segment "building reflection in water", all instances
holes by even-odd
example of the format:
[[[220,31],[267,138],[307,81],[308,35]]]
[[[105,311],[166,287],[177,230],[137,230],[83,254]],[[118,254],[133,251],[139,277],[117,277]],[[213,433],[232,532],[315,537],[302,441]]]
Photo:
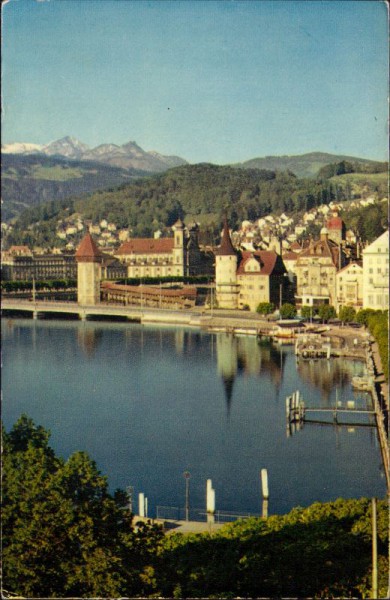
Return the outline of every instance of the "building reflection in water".
[[[237,337],[228,333],[224,333],[216,335],[217,370],[221,377],[224,387],[227,411],[227,416],[230,416],[235,381],[238,376],[258,376],[263,372],[267,372],[271,377],[275,384],[279,385],[282,379],[284,360],[283,353],[270,344],[264,345],[259,344],[256,338],[247,336]]]
[[[97,348],[101,342],[103,335],[103,330],[97,329],[95,324],[89,324],[88,322],[84,322],[81,326],[77,328],[77,342],[79,347],[86,356],[89,357],[93,357]]]
[[[316,360],[300,360],[297,367],[300,377],[321,391],[321,399],[324,406],[328,405],[334,389],[341,389],[349,385],[352,377],[356,375],[361,375],[364,371],[364,363],[339,359],[332,359],[328,360],[322,359]]]

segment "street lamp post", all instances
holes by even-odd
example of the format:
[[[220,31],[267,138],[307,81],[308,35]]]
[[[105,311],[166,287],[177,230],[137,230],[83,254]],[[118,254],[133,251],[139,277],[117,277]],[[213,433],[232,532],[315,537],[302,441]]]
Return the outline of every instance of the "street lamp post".
[[[128,501],[128,508],[130,513],[134,512],[133,511],[133,495],[134,489],[132,486],[128,486],[126,489]]]
[[[185,479],[185,520],[189,522],[189,483],[190,475],[189,471],[184,471],[183,475]]]

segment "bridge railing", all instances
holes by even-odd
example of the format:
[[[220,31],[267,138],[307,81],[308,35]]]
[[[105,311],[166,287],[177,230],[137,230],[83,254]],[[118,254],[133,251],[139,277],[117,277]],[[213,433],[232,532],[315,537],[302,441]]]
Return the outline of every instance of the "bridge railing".
[[[162,506],[156,506],[156,519],[167,520],[182,521],[186,521],[187,512],[184,507]],[[256,513],[216,510],[213,516],[216,523],[226,523],[248,518],[253,517],[259,517],[260,515]],[[208,517],[207,511],[203,508],[190,508],[188,511],[188,520],[191,521],[206,522]]]

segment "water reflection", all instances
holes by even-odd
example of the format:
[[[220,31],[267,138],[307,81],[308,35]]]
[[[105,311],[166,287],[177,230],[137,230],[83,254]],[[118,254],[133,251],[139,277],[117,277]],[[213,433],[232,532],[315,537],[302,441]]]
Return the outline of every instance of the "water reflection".
[[[9,429],[23,411],[52,431],[52,445],[62,457],[81,449],[89,452],[103,472],[108,474],[111,488],[133,486],[135,493],[145,492],[150,499],[150,511],[155,505],[178,506],[183,497],[183,470],[191,471],[191,496],[194,507],[204,506],[204,482],[210,477],[216,484],[218,509],[261,512],[261,497],[258,478],[259,470],[265,466],[270,474],[270,514],[289,510],[292,506],[344,496],[381,495],[385,484],[374,467],[381,462],[374,429],[353,426],[352,420],[348,427],[307,426],[298,434],[286,439],[286,415],[284,399],[295,390],[300,389],[307,406],[319,406],[321,393],[334,405],[336,386],[344,404],[353,397],[348,375],[363,366],[338,359],[313,363],[300,363],[297,370],[293,348],[260,343],[253,337],[213,334],[188,328],[157,327],[126,323],[60,322],[13,320],[2,328],[4,366],[2,383],[4,424]]]
[[[353,376],[364,373],[364,364],[360,362],[347,361],[343,361],[336,359],[330,360],[300,360],[297,366],[298,373],[306,382],[320,390],[321,394],[321,399],[324,405],[328,405],[332,395],[335,389],[341,389],[348,386]]]
[[[217,370],[222,380],[225,394],[227,413],[228,419],[231,412],[233,393],[235,381],[238,376],[247,376],[258,377],[262,372],[270,374],[273,381],[277,386],[281,383],[285,358],[282,351],[269,344],[265,345],[259,344],[255,338],[247,336],[237,337],[228,333],[217,334],[216,341],[217,365]]]
[[[84,322],[77,330],[77,342],[80,349],[81,349],[85,356],[90,358],[93,357],[97,348],[100,344],[102,340],[103,334],[102,330],[96,328],[94,324]]]

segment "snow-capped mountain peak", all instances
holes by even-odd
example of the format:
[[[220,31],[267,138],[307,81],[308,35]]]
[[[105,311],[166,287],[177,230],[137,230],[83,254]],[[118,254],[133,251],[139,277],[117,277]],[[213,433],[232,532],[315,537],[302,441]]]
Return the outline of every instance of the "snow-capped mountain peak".
[[[16,142],[12,142],[7,144],[2,145],[1,148],[2,153],[9,154],[29,154],[38,153],[42,151],[43,146],[38,144],[30,143]]]
[[[122,145],[110,143],[101,144],[96,147],[92,148],[72,136],[66,136],[62,138],[45,145],[40,146],[36,144],[24,143],[19,143],[5,144],[2,148],[2,153],[11,153],[24,155],[38,153],[48,156],[59,156],[69,159],[95,161],[113,166],[117,166],[126,169],[136,169],[151,172],[160,172],[172,167],[186,164],[186,161],[177,156],[164,156],[155,151],[151,152],[145,152],[134,140]]]
[[[89,150],[89,146],[81,142],[77,139],[71,136],[66,136],[47,145],[42,148],[43,152],[48,155],[59,155],[64,156],[70,158],[81,158],[83,153]]]

